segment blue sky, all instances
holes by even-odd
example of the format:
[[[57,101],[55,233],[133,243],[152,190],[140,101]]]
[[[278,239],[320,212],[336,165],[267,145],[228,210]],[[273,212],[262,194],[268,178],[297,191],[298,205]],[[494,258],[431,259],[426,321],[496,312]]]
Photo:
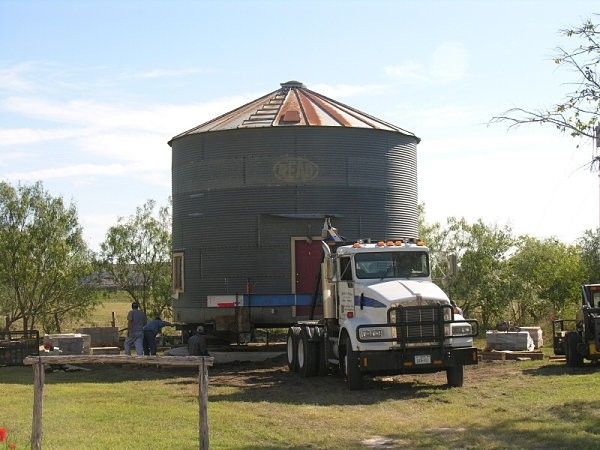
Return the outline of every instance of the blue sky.
[[[423,140],[419,147],[419,196],[430,222],[454,216],[511,226],[516,232],[573,241],[586,229],[598,227],[598,175],[581,168],[592,156],[592,143],[583,141],[577,150],[575,141],[548,128],[525,127],[508,133],[504,125],[488,125],[489,118],[513,106],[540,107],[562,101],[574,74],[556,68],[551,59],[556,46],[573,44],[557,30],[578,24],[597,11],[594,2],[520,1],[443,2],[423,1],[316,1],[222,1],[218,2],[148,1],[4,1],[0,1],[0,178],[14,183],[42,180],[47,189],[76,203],[88,242],[95,249],[116,217],[132,214],[136,206],[151,198],[164,203],[170,194],[170,149],[167,142],[172,136],[279,87],[284,80],[300,80],[310,88],[416,133]]]

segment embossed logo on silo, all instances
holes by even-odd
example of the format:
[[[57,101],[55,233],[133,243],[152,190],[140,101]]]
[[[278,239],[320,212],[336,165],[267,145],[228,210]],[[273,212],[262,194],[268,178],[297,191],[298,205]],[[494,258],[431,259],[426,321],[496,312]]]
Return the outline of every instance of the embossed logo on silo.
[[[315,163],[306,158],[302,157],[287,156],[278,160],[273,167],[273,172],[275,177],[280,180],[288,183],[301,182],[305,182],[313,180],[318,176],[319,168]]]

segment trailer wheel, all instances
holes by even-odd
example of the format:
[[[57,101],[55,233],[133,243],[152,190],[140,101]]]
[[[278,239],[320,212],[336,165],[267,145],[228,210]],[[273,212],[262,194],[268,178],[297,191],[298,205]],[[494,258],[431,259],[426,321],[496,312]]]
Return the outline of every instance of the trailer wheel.
[[[565,340],[566,342],[566,363],[568,367],[581,367],[583,364],[583,356],[579,354],[577,348],[580,341],[580,337],[578,333],[574,331],[567,333]]]
[[[300,327],[290,327],[288,331],[287,342],[287,361],[290,372],[298,372],[298,368],[297,345],[298,339],[300,332]]]
[[[310,336],[306,328],[302,328],[299,335],[299,339],[297,341],[297,352],[298,372],[303,377],[312,377],[316,375],[317,371],[318,356],[317,353],[317,342],[310,342]]]
[[[353,350],[350,338],[347,334],[344,334],[343,339],[344,355],[341,359],[343,366],[343,372],[346,378],[348,388],[351,390],[360,390],[363,386],[363,378],[360,371],[358,354]]]
[[[463,387],[464,375],[463,365],[459,365],[455,366],[446,368],[447,379],[447,383],[449,387]]]

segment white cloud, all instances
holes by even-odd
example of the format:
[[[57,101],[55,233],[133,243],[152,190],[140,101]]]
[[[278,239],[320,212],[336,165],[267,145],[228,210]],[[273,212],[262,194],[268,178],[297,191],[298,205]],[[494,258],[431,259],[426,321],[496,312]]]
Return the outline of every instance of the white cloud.
[[[18,172],[12,172],[5,175],[5,178],[10,181],[26,181],[45,180],[58,178],[73,177],[106,176],[115,176],[127,173],[128,167],[121,164],[80,164],[51,168]]]
[[[442,221],[451,216],[465,217],[472,221],[482,217],[487,223],[510,224],[516,233],[526,233],[541,237],[555,236],[567,242],[573,242],[585,229],[597,227],[598,208],[597,177],[583,167],[590,157],[588,153],[574,149],[575,144],[569,137],[557,135],[550,130],[543,132],[524,131],[503,135],[495,130],[483,129],[480,133],[462,137],[442,138],[428,140],[419,146],[419,190],[420,200],[426,203],[426,216],[429,221]]]
[[[399,65],[387,66],[383,69],[387,75],[403,79],[409,81],[417,80],[418,81],[426,79],[424,66],[420,63],[413,61],[408,61]]]
[[[98,251],[101,243],[105,240],[107,230],[118,222],[119,216],[118,214],[103,213],[91,213],[87,214],[80,214],[80,223],[83,228],[84,235],[87,242],[91,249]]]
[[[28,145],[61,140],[78,155],[82,163],[48,168],[47,161],[42,162],[46,168],[38,170],[20,170],[4,175],[13,180],[27,180],[69,178],[80,184],[85,182],[85,176],[130,176],[144,182],[163,187],[170,187],[170,149],[167,142],[174,135],[198,125],[249,100],[242,96],[219,99],[205,103],[174,105],[165,104],[151,105],[146,107],[77,100],[60,102],[32,96],[13,96],[0,101],[0,109],[29,118],[40,119],[55,123],[54,127],[36,129],[28,128],[0,129],[0,142],[5,145]],[[92,156],[94,163],[88,162]]]
[[[25,92],[34,90],[35,84],[31,81],[27,79],[26,75],[32,71],[37,64],[33,62],[25,62],[8,67],[0,68],[0,91],[8,91]]]
[[[25,145],[56,140],[66,139],[84,136],[92,131],[88,129],[71,129],[67,128],[53,129],[12,128],[14,129],[0,129],[0,146],[8,146]]]
[[[13,151],[9,152],[3,151],[4,152],[0,152],[0,166],[6,165],[7,163],[21,159],[25,158],[28,155],[24,152]]]
[[[160,132],[176,134],[189,125],[190,128],[239,105],[248,99],[241,96],[220,99],[204,103],[176,105],[163,105],[135,106],[86,100],[74,100],[66,102],[52,101],[37,97],[11,96],[0,102],[0,108],[6,111],[62,124],[79,125],[93,128],[97,130],[116,129],[132,129],[142,131]]]
[[[411,83],[443,84],[461,80],[467,76],[468,68],[468,52],[466,48],[462,43],[447,41],[440,44],[433,52],[428,62],[422,62],[410,60],[397,65],[389,65],[384,67],[384,73],[389,76],[401,81]]]

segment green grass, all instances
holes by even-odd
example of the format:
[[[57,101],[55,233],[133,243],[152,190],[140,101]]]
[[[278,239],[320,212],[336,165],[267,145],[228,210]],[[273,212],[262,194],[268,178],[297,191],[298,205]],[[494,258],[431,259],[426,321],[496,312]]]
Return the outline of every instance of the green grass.
[[[211,449],[340,448],[366,448],[377,443],[389,444],[388,448],[406,447],[535,448],[597,448],[600,441],[600,366],[568,370],[563,363],[545,361],[489,362],[466,368],[464,388],[446,389],[444,374],[391,377],[367,381],[364,391],[349,392],[339,377],[299,379],[280,364],[244,365],[211,368],[210,372],[209,413]],[[95,448],[197,448],[197,385],[194,371],[187,370],[166,370],[92,366],[93,372],[48,373],[44,402],[44,447],[66,449]],[[29,446],[32,397],[31,368],[0,368],[0,426],[6,427],[20,449]]]

